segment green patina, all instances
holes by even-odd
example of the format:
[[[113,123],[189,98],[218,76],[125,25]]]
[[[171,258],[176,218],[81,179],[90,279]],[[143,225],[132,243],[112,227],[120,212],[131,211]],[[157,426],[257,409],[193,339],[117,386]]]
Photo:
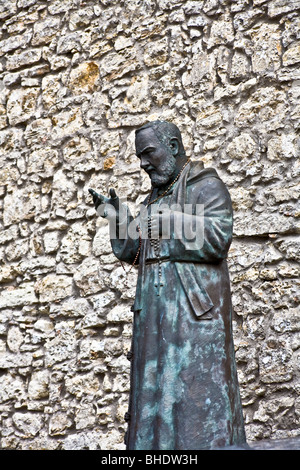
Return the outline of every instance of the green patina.
[[[110,237],[114,255],[123,262],[138,263],[138,278],[135,301],[133,306],[134,318],[131,360],[131,382],[129,406],[129,422],[126,442],[128,450],[186,450],[209,449],[245,443],[245,435],[234,353],[231,322],[231,301],[230,284],[226,258],[231,243],[233,218],[231,200],[227,189],[214,169],[204,169],[202,163],[188,161],[184,151],[179,131],[169,124],[154,123],[153,127],[138,130],[136,140],[137,155],[143,168],[151,178],[152,190],[135,220],[128,211],[123,212],[113,189],[109,200],[91,190],[96,207],[101,204],[102,215],[109,218],[112,205],[118,212],[117,237]],[[119,236],[124,227],[140,233],[140,237]],[[170,223],[168,236],[164,238],[162,223],[167,213]],[[196,240],[193,244],[188,236],[196,226]],[[153,237],[151,231],[157,223],[159,237]],[[148,230],[150,237],[141,237]],[[199,221],[199,206],[201,215],[201,225]]]
[[[183,449],[207,449],[223,446],[243,443],[245,438],[234,356],[231,327],[231,305],[230,286],[226,260],[226,255],[231,242],[232,224],[231,204],[228,192],[214,170],[203,170],[193,163],[183,174],[176,187],[162,199],[164,204],[184,203],[180,199],[184,193],[185,202],[204,204],[205,213],[204,240],[203,246],[192,250],[186,249],[185,240],[172,238],[159,241],[159,255],[164,261],[160,266],[160,286],[158,291],[159,264],[149,240],[143,240],[139,260],[139,272],[134,311],[132,374],[129,411],[131,417],[128,428],[127,449],[158,449],[162,450]],[[112,246],[117,258],[130,262],[135,258],[139,240],[112,240]]]

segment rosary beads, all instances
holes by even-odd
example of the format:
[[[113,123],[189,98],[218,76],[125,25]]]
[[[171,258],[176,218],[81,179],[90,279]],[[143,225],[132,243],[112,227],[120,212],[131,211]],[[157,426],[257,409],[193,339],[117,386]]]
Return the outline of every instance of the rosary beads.
[[[147,208],[168,194],[168,193],[174,185],[179,179],[182,173],[186,166],[190,163],[190,159],[188,159],[176,177],[164,192],[152,201],[151,200],[154,188],[153,187],[149,195],[148,200],[146,206]],[[148,235],[151,245],[154,249],[154,254],[158,257],[159,267],[159,278],[161,278],[161,263],[159,257],[159,239],[152,239],[151,234],[151,214],[148,217]],[[138,224],[137,229],[139,233],[139,245],[137,253],[133,262],[128,272],[134,267],[137,261],[138,257],[140,253],[142,242],[142,234],[140,226]],[[121,260],[121,264],[125,272],[126,272],[124,265]]]

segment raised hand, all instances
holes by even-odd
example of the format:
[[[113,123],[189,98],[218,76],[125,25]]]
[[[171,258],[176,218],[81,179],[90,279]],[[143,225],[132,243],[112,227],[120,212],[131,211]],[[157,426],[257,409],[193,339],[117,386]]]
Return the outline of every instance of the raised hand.
[[[95,208],[97,212],[101,217],[106,218],[110,220],[114,218],[119,218],[119,199],[114,189],[112,187],[109,191],[110,198],[106,197],[103,195],[98,193],[92,189],[89,189],[89,193],[92,195]]]

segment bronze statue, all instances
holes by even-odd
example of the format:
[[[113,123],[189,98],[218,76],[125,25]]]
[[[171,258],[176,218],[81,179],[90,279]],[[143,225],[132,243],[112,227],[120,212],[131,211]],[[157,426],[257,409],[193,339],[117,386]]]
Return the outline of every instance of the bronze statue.
[[[134,220],[125,205],[121,203],[114,190],[110,190],[109,199],[90,189],[97,211],[110,221],[110,233],[112,249],[116,257],[123,262],[138,265],[138,278],[135,301],[133,307],[134,316],[132,349],[128,357],[131,361],[131,384],[126,441],[127,450],[188,450],[211,449],[245,444],[244,425],[236,370],[231,321],[232,310],[229,277],[226,258],[231,243],[233,218],[231,201],[228,191],[215,170],[211,168],[204,169],[202,162],[192,162],[187,158],[178,128],[173,124],[163,121],[153,121],[136,131],[136,153],[142,168],[150,175],[152,190],[142,205],[140,213]]]

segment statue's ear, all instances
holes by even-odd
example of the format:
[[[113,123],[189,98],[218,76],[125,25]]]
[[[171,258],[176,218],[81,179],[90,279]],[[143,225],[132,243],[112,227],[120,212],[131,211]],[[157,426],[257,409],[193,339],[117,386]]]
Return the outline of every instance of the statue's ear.
[[[176,157],[179,151],[179,143],[177,138],[176,137],[172,137],[169,142],[169,146],[174,157]]]

